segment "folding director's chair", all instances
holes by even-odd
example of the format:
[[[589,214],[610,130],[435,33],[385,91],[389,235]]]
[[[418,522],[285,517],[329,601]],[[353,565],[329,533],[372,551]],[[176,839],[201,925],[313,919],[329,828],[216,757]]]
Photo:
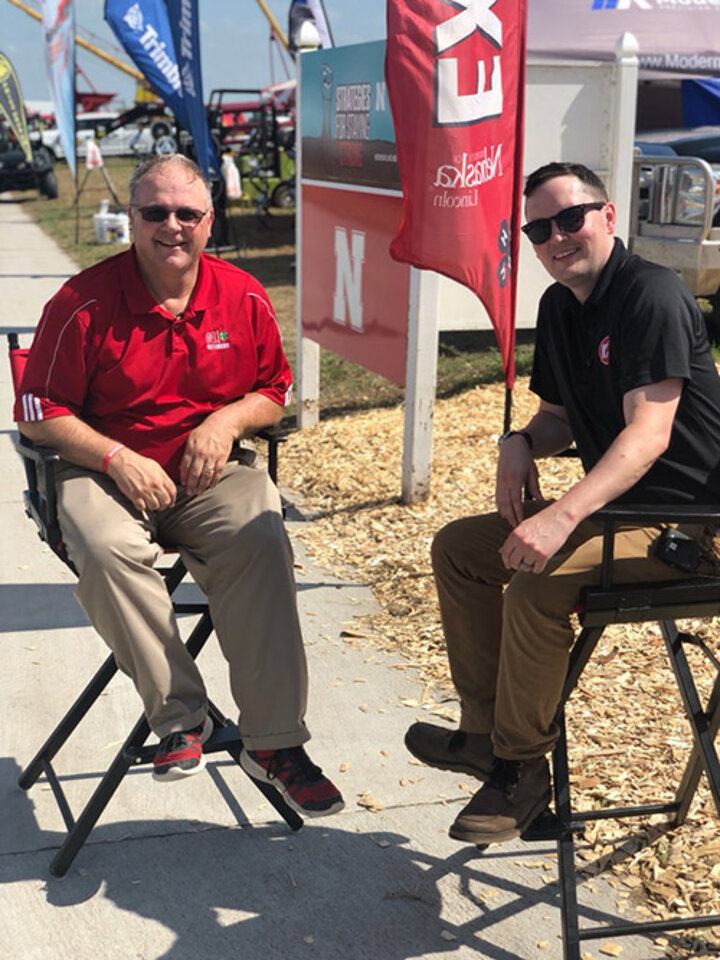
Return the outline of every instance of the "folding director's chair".
[[[610,506],[594,514],[604,525],[603,556],[601,586],[585,588],[581,594],[579,615],[582,628],[572,652],[557,719],[561,734],[553,754],[554,813],[544,813],[523,835],[523,840],[557,840],[561,901],[564,960],[581,960],[580,945],[583,941],[720,926],[720,914],[638,923],[625,923],[581,928],[579,923],[574,848],[574,838],[583,832],[585,823],[597,820],[666,814],[670,816],[669,828],[683,825],[703,773],[706,778],[717,812],[720,817],[720,765],[714,741],[720,726],[720,663],[700,637],[678,630],[675,620],[720,616],[720,578],[702,577],[671,581],[613,585],[612,578],[614,531],[619,524],[649,525],[678,522],[720,525],[720,507],[668,506]],[[658,621],[670,663],[694,739],[694,747],[673,801],[574,813],[571,801],[564,708],[606,627],[615,623],[640,623]],[[717,672],[708,702],[703,706],[687,659],[686,646],[700,647]]]
[[[100,696],[118,670],[112,653],[82,691],[18,779],[21,789],[29,790],[44,773],[52,790],[67,829],[67,834],[50,867],[50,873],[59,877],[64,875],[130,768],[153,763],[156,746],[145,746],[151,731],[144,716],[140,717],[79,815],[74,816],[53,763],[55,757]],[[65,564],[77,573],[67,553],[57,519],[56,504],[55,468],[60,458],[52,449],[36,446],[20,434],[15,444],[25,466],[27,488],[24,492],[25,513],[36,523],[38,535]],[[215,728],[211,737],[203,746],[204,754],[226,752],[239,764],[242,743],[237,727],[210,700],[209,711]],[[198,617],[185,646],[196,659],[214,628],[206,601],[190,603],[173,600],[175,614],[192,614]],[[293,831],[303,826],[302,818],[287,805],[279,791],[268,783],[249,777]],[[14,388],[17,394],[29,349],[19,347],[18,336],[11,332],[8,336],[9,354]],[[257,435],[267,442],[268,473],[276,483],[278,446],[286,437],[279,431],[266,430]],[[171,597],[186,575],[186,569],[181,559],[177,556],[171,565],[160,569]]]

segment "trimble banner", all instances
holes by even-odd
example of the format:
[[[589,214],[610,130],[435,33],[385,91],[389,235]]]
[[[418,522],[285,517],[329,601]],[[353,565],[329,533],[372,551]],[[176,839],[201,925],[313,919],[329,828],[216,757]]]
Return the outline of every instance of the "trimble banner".
[[[0,118],[4,115],[13,134],[23,150],[28,161],[32,163],[32,151],[28,135],[26,117],[20,85],[13,67],[9,59],[0,52]]]
[[[720,70],[720,0],[532,0],[528,8],[528,52],[532,55],[554,56],[587,59],[613,59],[616,41],[625,32],[633,33],[639,44],[639,63],[641,70],[694,74],[718,74]]]
[[[469,287],[479,297],[492,320],[502,355],[506,383],[511,388],[514,378],[514,322],[522,176],[522,142],[524,87],[526,0],[489,0],[448,4],[445,0],[388,0],[388,28],[386,75],[395,128],[398,161],[403,190],[403,218],[389,253],[397,260],[441,273]]]

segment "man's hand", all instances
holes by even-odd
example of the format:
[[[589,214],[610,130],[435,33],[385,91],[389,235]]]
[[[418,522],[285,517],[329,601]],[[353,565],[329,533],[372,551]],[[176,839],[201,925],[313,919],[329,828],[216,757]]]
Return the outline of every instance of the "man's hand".
[[[176,498],[176,486],[166,472],[155,460],[141,455],[124,446],[108,463],[107,472],[118,488],[133,504],[141,512],[148,510],[163,510],[173,505]]]
[[[499,551],[506,568],[525,572],[542,573],[548,561],[562,546],[575,528],[575,524],[558,509],[557,504],[553,504],[521,522],[508,537]]]
[[[189,434],[180,466],[180,479],[187,494],[193,496],[204,492],[217,484],[227,463],[236,436],[219,416],[211,415]]]
[[[499,513],[511,526],[517,527],[523,520],[522,504],[526,485],[532,499],[542,499],[537,470],[534,459],[526,441],[521,435],[513,435],[503,442],[500,449],[496,479],[496,503]]]

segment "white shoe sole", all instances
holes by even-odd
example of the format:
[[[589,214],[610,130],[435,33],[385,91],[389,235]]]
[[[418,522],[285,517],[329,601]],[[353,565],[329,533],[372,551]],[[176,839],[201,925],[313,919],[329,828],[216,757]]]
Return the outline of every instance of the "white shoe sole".
[[[201,754],[198,764],[192,768],[186,769],[176,766],[170,768],[166,773],[159,773],[153,770],[153,778],[156,782],[163,783],[174,782],[187,779],[201,772],[205,766],[205,755]],[[203,731],[201,737],[201,744],[207,742],[214,730],[214,725],[212,720],[208,714],[204,721]]]

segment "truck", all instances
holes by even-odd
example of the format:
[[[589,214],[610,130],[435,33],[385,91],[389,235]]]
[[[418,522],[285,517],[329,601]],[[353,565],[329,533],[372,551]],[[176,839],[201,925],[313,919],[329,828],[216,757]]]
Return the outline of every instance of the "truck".
[[[706,315],[710,337],[720,343],[720,198],[718,191],[720,168],[700,157],[674,155],[635,155],[633,162],[633,187],[629,235],[630,251],[674,270],[695,297],[707,300],[709,305]]]

